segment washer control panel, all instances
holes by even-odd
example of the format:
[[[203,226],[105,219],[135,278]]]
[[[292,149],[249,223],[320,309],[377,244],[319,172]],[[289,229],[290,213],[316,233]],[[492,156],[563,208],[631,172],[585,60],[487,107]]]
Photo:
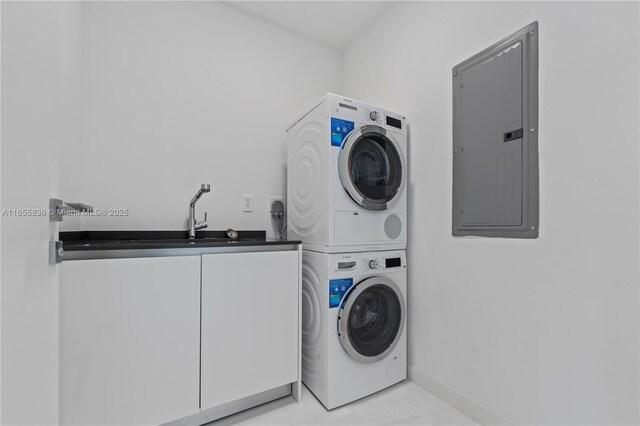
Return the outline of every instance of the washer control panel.
[[[373,271],[391,271],[406,268],[404,253],[391,253],[387,252],[383,254],[372,252],[371,253],[362,253],[362,264],[364,272]]]
[[[385,251],[378,251],[329,254],[328,268],[330,274],[329,279],[346,279],[355,277],[359,275],[373,275],[383,273],[392,273],[404,270],[406,269],[406,254],[404,250],[389,250]],[[337,294],[342,291],[342,284],[337,291],[334,287],[333,293]]]

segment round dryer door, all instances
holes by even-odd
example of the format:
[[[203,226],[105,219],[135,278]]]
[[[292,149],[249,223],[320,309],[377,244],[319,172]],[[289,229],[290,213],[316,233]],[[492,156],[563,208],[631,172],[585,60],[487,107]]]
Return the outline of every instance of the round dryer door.
[[[388,204],[401,194],[404,188],[406,179],[406,167],[401,148],[393,136],[380,126],[368,125],[360,128],[348,135],[340,152],[338,165],[341,183],[352,199],[364,209],[377,211],[386,210]]]
[[[397,285],[385,277],[372,277],[364,280],[355,286],[346,296],[341,305],[338,320],[338,332],[341,345],[353,359],[360,362],[371,363],[384,359],[396,346],[403,332],[406,313],[404,299]]]

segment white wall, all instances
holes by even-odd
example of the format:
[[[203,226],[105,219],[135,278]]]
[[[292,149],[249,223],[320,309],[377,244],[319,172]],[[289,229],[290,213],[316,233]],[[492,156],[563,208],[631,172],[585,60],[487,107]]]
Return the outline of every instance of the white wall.
[[[205,211],[209,213],[209,229],[271,229],[270,217],[267,212],[268,196],[285,196],[286,150],[285,127],[324,92],[340,90],[340,55],[338,51],[292,33],[223,4],[208,2],[92,2],[84,5],[83,60],[83,138],[77,166],[62,171],[65,197],[81,200],[98,208],[129,208],[132,214],[127,217],[83,218],[83,229],[186,229],[189,201],[202,183],[210,183],[213,190],[199,201],[197,209],[200,221]],[[254,213],[241,213],[242,194],[255,194]]]
[[[3,209],[47,209],[49,197],[59,197],[59,151],[63,143],[78,141],[79,131],[74,117],[78,114],[78,81],[80,46],[80,8],[78,3],[2,2],[1,7],[1,103],[2,109],[1,182],[1,203]],[[3,216],[1,223],[1,339],[0,424],[54,424],[58,422],[58,286],[57,267],[48,265],[48,242],[56,237],[58,225],[50,224],[48,216],[28,217]]]
[[[453,3],[406,3],[389,6],[344,52],[344,94],[404,113],[410,124],[410,237],[408,249],[409,279],[409,349],[412,377],[484,420],[533,424],[588,424],[639,423],[639,224],[639,58],[638,3],[483,2]],[[536,19],[540,22],[540,235],[537,241],[451,237],[451,124],[452,118],[451,67]]]
[[[83,218],[84,229],[183,229],[189,200],[201,182],[211,182],[214,191],[201,199],[198,212],[210,211],[210,228],[267,229],[266,198],[285,191],[285,126],[323,92],[334,91],[402,112],[410,119],[410,360],[413,376],[437,390],[449,389],[452,400],[490,418],[521,423],[638,423],[638,321],[638,213],[638,73],[638,3],[408,3],[391,5],[343,54],[218,3],[18,3],[2,2],[2,208],[45,207],[50,196],[87,202],[99,208],[128,207],[133,214],[126,218]],[[451,66],[534,20],[540,20],[540,114],[541,238],[531,241],[451,238],[450,232],[451,180]],[[2,218],[1,361],[1,423],[49,424],[57,422],[58,293],[56,268],[47,266],[48,242],[57,232],[46,218]],[[241,194],[256,194],[256,212],[240,213]],[[76,230],[81,222],[66,219],[63,227]]]
[[[203,181],[211,183],[213,190],[199,201],[199,213],[209,212],[210,229],[270,229],[266,197],[285,195],[285,126],[322,93],[340,90],[340,52],[220,4],[199,2],[131,2],[127,3],[27,2],[2,2],[2,208],[47,208],[49,197],[91,203],[97,208],[129,208],[132,214],[125,218],[65,218],[59,229],[186,229],[187,203]],[[1,364],[1,424],[50,424],[58,422],[58,269],[48,265],[48,242],[57,238],[58,226],[44,218],[2,217]],[[241,194],[255,194],[255,213],[240,213]]]

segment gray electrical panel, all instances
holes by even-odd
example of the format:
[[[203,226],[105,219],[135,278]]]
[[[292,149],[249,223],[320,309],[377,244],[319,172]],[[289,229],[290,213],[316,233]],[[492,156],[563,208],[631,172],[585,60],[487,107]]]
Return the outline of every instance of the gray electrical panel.
[[[536,21],[453,68],[453,194],[452,235],[457,236],[477,236],[523,238],[537,238],[538,232],[538,26]]]

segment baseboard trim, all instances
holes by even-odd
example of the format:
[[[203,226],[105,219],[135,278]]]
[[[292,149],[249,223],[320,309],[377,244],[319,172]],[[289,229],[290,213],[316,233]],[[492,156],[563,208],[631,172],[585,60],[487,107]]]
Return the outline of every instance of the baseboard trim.
[[[425,389],[473,419],[484,425],[513,425],[515,423],[498,414],[481,404],[471,399],[442,383],[425,374],[412,366],[408,366],[408,378],[419,386]]]
[[[192,415],[166,423],[160,426],[194,426],[203,425],[260,405],[273,401],[292,394],[292,387],[296,382],[284,385],[273,389],[261,392],[257,394],[201,411]]]

